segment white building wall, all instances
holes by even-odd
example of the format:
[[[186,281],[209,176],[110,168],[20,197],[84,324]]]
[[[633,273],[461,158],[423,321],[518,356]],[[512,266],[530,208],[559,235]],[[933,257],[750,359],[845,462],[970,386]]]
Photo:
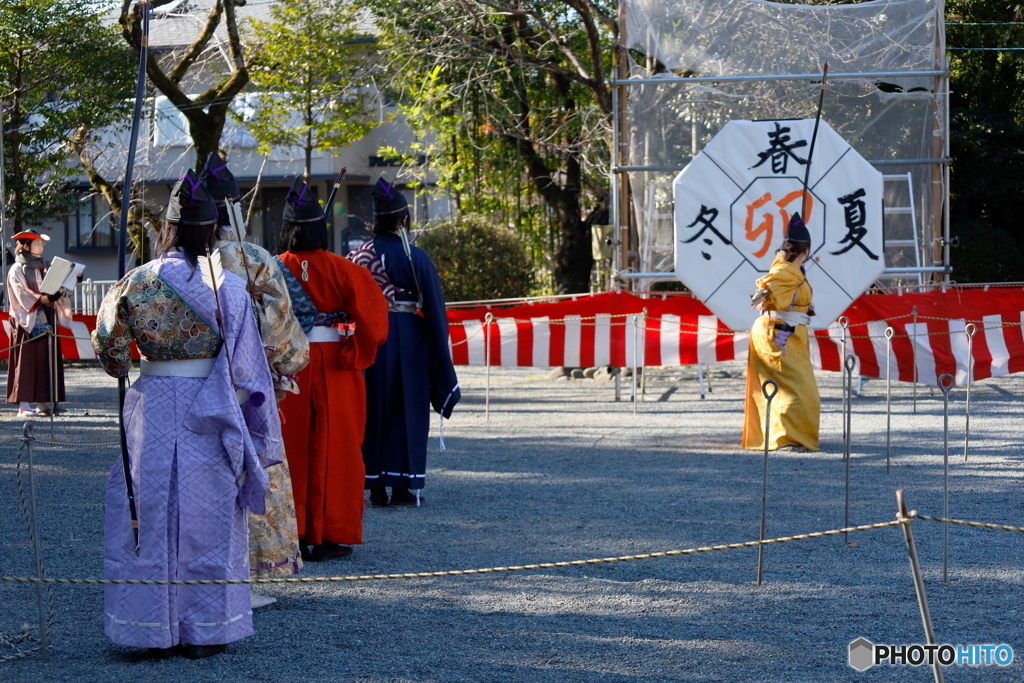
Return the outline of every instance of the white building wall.
[[[325,199],[341,167],[347,168],[347,177],[339,192],[338,202],[346,202],[347,187],[354,185],[372,186],[382,176],[390,183],[422,182],[427,186],[417,191],[418,200],[413,207],[414,225],[449,215],[451,209],[447,193],[431,185],[436,181],[428,166],[402,169],[391,166],[371,165],[371,157],[378,157],[382,146],[405,150],[416,140],[413,130],[399,121],[381,124],[363,138],[333,154],[322,152],[314,153],[311,170],[320,198]],[[140,129],[134,176],[135,183],[142,183],[144,200],[150,207],[161,209],[166,205],[171,186],[183,172],[195,165],[195,156],[183,117],[163,98],[157,98],[147,106],[149,116]],[[245,190],[251,188],[259,175],[261,189],[286,188],[304,169],[301,149],[274,149],[266,158],[258,153],[253,140],[241,126],[231,125],[225,129],[222,148],[232,171]],[[68,246],[68,225],[54,222],[40,227],[52,236],[46,250],[47,258],[58,256],[87,265],[85,277],[100,281],[117,279],[117,251],[78,251]],[[98,164],[102,174],[110,180],[123,181],[129,138],[128,130],[105,132],[101,146],[104,150]],[[260,243],[266,217],[260,206],[249,226],[252,241]],[[347,222],[343,216],[335,216],[335,251],[343,252],[340,235]],[[96,220],[102,219],[109,209],[97,195]],[[89,192],[84,174],[80,179],[82,191]],[[412,200],[413,189],[407,189],[405,194]],[[381,117],[393,114],[393,109],[387,109]],[[135,264],[130,253],[127,268]]]

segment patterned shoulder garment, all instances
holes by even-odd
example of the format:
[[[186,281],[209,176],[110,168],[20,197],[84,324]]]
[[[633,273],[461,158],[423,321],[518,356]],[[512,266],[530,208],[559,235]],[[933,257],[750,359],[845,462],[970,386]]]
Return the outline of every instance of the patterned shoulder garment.
[[[352,262],[367,269],[381,290],[388,304],[389,310],[393,308],[399,294],[403,294],[407,291],[398,287],[390,280],[379,254],[375,250],[373,240],[369,240],[348,254],[347,258]]]
[[[299,280],[294,275],[289,268],[279,256],[275,256],[274,258],[284,277],[292,304],[292,309],[302,328],[303,332],[309,333],[312,328],[320,326],[327,327],[335,326],[339,323],[348,323],[348,315],[343,312],[325,313],[319,311]]]

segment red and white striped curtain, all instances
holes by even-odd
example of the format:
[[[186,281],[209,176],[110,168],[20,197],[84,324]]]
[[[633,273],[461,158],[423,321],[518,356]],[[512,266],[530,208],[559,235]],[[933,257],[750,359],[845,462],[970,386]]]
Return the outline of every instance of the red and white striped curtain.
[[[449,311],[451,351],[456,364],[506,366],[669,366],[746,359],[749,333],[730,331],[697,300],[682,295],[642,299],[627,293],[613,292],[548,303],[525,304],[508,308],[479,308]],[[920,383],[935,385],[940,374],[953,374],[958,384],[967,380],[969,348],[973,361],[973,380],[1024,371],[1024,291],[1017,287],[983,289],[953,288],[922,294],[865,294],[846,310],[847,328],[835,321],[827,330],[814,330],[810,340],[811,361],[817,369],[841,371],[844,336],[847,354],[856,356],[855,372],[866,377],[885,377],[890,343],[884,332],[892,327],[891,364],[894,380],[915,381]],[[968,325],[977,329],[969,340]]]
[[[96,316],[74,314],[71,329],[58,326],[57,333],[64,359],[92,359],[96,358],[91,345],[91,332],[95,329],[96,321]],[[8,313],[3,311],[0,315],[0,359],[8,359],[12,335]],[[134,358],[139,358],[134,343],[131,348]]]
[[[548,303],[531,303],[505,308],[454,309],[449,311],[450,348],[456,365],[524,366],[528,367],[673,366],[746,359],[749,333],[730,331],[699,302],[689,296],[668,296],[643,299],[624,292],[611,292]],[[884,332],[892,327],[891,362],[894,380],[909,381],[917,381],[935,386],[939,375],[952,373],[958,385],[967,381],[968,357],[973,357],[973,380],[1024,371],[1024,290],[1018,287],[994,288],[953,288],[922,294],[865,294],[846,310],[847,329],[835,322],[826,330],[815,330],[810,339],[811,360],[816,369],[841,371],[844,335],[848,354],[855,355],[858,375],[884,378],[890,343]],[[66,359],[94,359],[89,337],[95,326],[95,316],[75,315],[73,329],[59,328],[61,348]],[[10,335],[6,314],[0,314],[0,358],[7,358]],[[969,338],[967,332],[970,325],[977,331]]]

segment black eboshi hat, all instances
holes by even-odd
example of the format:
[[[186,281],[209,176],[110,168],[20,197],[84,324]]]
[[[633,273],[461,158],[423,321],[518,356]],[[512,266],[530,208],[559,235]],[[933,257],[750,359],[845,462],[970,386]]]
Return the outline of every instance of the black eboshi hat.
[[[166,220],[173,224],[198,227],[216,224],[218,216],[216,204],[208,192],[206,186],[190,168],[178,181],[171,191],[171,196],[166,211]]]
[[[316,197],[306,183],[300,177],[295,179],[287,194],[283,216],[283,223],[306,224],[320,222],[326,226],[326,220],[323,210]]]
[[[795,213],[790,219],[784,239],[791,242],[810,242],[811,238],[809,232],[804,223],[799,213]]]
[[[408,209],[408,204],[403,194],[396,189],[393,185],[389,185],[383,178],[379,178],[371,194],[373,202],[373,210],[375,215],[385,215],[397,213]]]

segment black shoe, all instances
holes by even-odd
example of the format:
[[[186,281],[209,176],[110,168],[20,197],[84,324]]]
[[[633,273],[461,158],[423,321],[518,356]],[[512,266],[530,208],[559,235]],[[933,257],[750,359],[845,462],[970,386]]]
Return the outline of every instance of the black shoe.
[[[158,660],[163,660],[171,658],[177,654],[177,650],[174,646],[170,648],[148,648],[148,655],[151,659]]]
[[[376,488],[370,489],[370,493],[369,500],[371,508],[379,508],[388,506],[388,495],[385,487]]]
[[[183,643],[181,645],[181,654],[185,657],[191,660],[195,660],[217,655],[224,653],[227,646],[226,644],[212,645],[194,645]]]
[[[390,507],[417,507],[417,496],[405,488],[393,488],[390,503]],[[422,496],[419,501],[422,505]]]
[[[305,562],[312,561],[310,552],[309,547],[304,540],[300,539],[299,542],[300,553],[301,559]]]
[[[326,561],[347,557],[353,554],[353,550],[350,546],[345,546],[329,542],[325,542],[321,544],[313,546],[310,552],[309,561],[317,562]]]

